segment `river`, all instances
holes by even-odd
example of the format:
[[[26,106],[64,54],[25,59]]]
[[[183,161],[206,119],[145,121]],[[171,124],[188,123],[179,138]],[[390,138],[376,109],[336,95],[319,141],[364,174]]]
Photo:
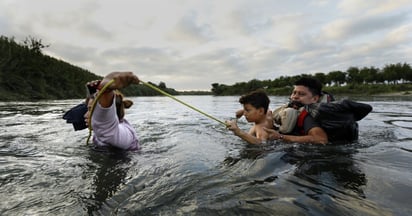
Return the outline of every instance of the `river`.
[[[373,105],[373,111],[359,122],[360,132],[358,141],[350,144],[321,146],[274,142],[259,146],[248,145],[221,124],[166,97],[134,97],[134,105],[126,112],[126,117],[136,129],[141,143],[141,150],[137,152],[119,152],[99,151],[86,144],[87,130],[76,131],[61,118],[64,112],[81,100],[66,100],[31,102],[0,102],[0,108],[0,209],[0,215],[406,215],[412,215],[412,97],[368,97],[355,99]],[[189,96],[178,96],[181,100],[223,121],[234,117],[234,112],[241,107],[237,97]],[[287,101],[286,97],[271,97],[271,109]],[[251,126],[244,118],[238,122],[241,128],[247,130]]]

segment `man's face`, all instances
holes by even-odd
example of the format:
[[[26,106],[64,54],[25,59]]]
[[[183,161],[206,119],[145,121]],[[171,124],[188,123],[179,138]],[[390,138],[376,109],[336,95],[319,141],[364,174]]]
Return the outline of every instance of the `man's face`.
[[[301,103],[305,105],[311,104],[313,103],[317,103],[319,99],[319,96],[314,96],[311,92],[306,86],[296,85],[293,90],[291,95],[290,98],[292,101],[296,101]]]

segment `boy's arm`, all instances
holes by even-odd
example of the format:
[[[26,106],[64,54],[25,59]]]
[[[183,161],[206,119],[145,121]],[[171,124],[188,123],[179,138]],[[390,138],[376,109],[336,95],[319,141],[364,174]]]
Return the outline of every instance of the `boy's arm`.
[[[236,118],[241,118],[243,116],[244,112],[244,111],[245,110],[241,109],[237,111],[236,112],[235,114]]]
[[[266,140],[262,140],[252,135],[254,128],[251,128],[250,132],[248,133],[240,129],[237,125],[237,120],[232,120],[234,121],[226,121],[227,126],[228,124],[228,129],[232,131],[233,131],[233,133],[241,138],[251,144],[260,144]]]

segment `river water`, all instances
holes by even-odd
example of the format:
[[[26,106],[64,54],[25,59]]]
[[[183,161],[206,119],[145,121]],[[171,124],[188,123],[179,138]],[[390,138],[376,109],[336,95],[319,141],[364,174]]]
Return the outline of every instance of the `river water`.
[[[360,140],[353,144],[321,146],[272,142],[259,146],[248,145],[219,123],[166,97],[136,97],[132,108],[127,111],[126,117],[135,127],[141,141],[141,150],[137,152],[98,151],[86,144],[87,130],[75,132],[70,124],[66,124],[61,115],[71,107],[78,104],[81,100],[67,100],[32,102],[0,102],[0,215],[253,215],[412,215],[412,97],[395,98],[381,97],[357,98],[358,101],[373,105],[373,111],[360,122]],[[231,119],[239,108],[238,97],[178,96],[184,101],[221,120]],[[286,97],[271,97],[271,108],[286,102]],[[244,118],[238,123],[241,128],[247,130],[251,126]]]

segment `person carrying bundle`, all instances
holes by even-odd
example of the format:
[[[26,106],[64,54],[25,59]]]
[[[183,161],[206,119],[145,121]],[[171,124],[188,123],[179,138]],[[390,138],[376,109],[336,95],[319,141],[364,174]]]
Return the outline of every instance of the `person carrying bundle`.
[[[335,101],[332,96],[322,91],[322,85],[318,80],[308,77],[303,77],[295,82],[294,90],[292,92],[289,103],[281,106],[273,111],[273,121],[275,124],[275,129],[267,128],[263,128],[268,134],[268,140],[282,140],[287,142],[302,143],[325,144],[343,142],[352,142],[358,139],[358,135],[359,131],[357,122],[366,116],[372,109],[371,105],[355,102],[347,99],[340,101]]]
[[[139,141],[135,130],[129,122],[124,118],[125,114],[125,110],[133,105],[133,102],[129,100],[125,100],[123,94],[121,94],[119,90],[133,84],[137,84],[140,82],[137,76],[130,72],[112,72],[107,75],[101,80],[92,81],[87,83],[88,94],[85,103],[80,104],[65,113],[62,119],[66,119],[68,123],[72,123],[75,130],[81,130],[89,127],[89,131],[93,130],[94,134],[93,139],[93,143],[98,147],[114,147],[123,150],[139,150]]]

